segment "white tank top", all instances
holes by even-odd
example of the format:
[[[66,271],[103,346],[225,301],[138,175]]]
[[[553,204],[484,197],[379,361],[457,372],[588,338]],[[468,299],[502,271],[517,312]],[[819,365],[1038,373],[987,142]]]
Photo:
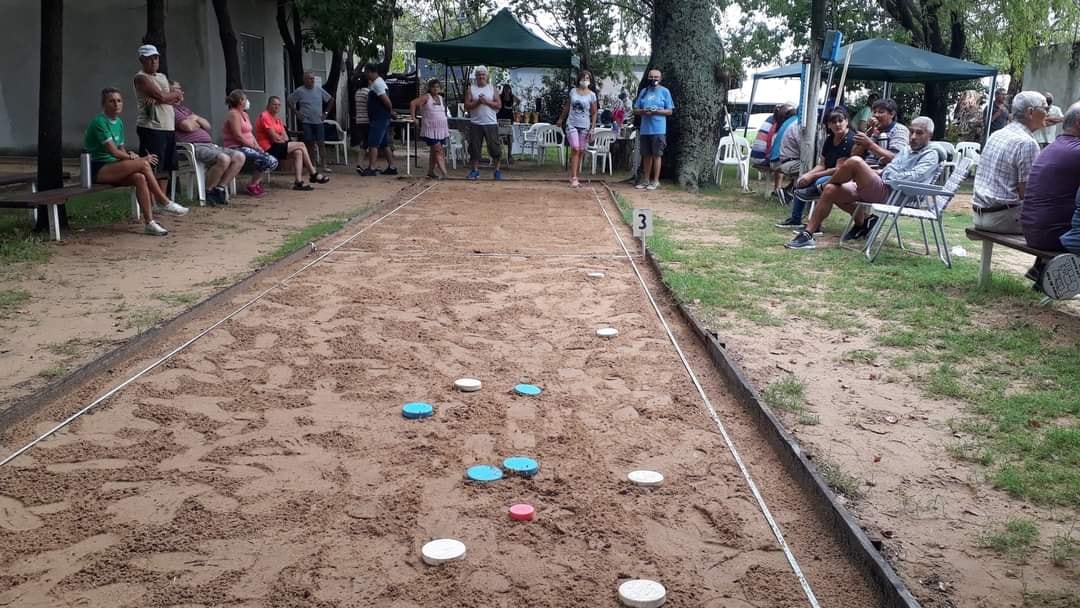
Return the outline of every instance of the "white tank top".
[[[472,124],[483,125],[498,125],[497,112],[489,106],[482,104],[469,111]],[[477,101],[482,93],[487,101],[495,100],[495,90],[493,85],[489,83],[483,87],[479,87],[474,84],[469,86],[473,101]]]

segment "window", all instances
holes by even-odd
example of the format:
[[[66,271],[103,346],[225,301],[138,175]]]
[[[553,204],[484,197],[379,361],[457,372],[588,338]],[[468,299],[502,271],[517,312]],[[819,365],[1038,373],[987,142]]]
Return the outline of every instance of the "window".
[[[239,38],[239,55],[242,81],[246,91],[265,92],[265,70],[264,37],[240,33]]]

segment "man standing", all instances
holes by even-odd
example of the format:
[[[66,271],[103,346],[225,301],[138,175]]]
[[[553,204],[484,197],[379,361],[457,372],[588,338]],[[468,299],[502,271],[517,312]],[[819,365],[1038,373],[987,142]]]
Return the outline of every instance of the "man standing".
[[[647,78],[648,84],[640,93],[634,105],[636,115],[641,116],[640,147],[644,168],[644,182],[637,185],[636,189],[656,190],[659,185],[663,152],[666,146],[666,118],[672,115],[675,107],[670,91],[666,87],[660,86],[661,74],[660,70],[654,68],[649,70]]]
[[[324,119],[332,113],[334,106],[334,99],[323,87],[317,87],[314,75],[310,72],[305,72],[303,77],[304,85],[296,89],[288,96],[287,101],[299,117],[302,127],[302,134],[304,143],[311,158],[316,160],[316,147],[318,152],[317,158],[321,173],[328,173],[325,140],[325,129],[323,125]],[[323,111],[324,103],[328,103],[327,110]]]
[[[1046,99],[1049,110],[1046,120],[1046,126],[1034,132],[1034,138],[1040,145],[1040,147],[1044,148],[1055,141],[1060,131],[1060,126],[1064,120],[1064,116],[1060,107],[1054,104],[1053,94],[1045,91],[1044,95]]]
[[[495,93],[495,89],[488,81],[488,71],[486,66],[477,66],[474,70],[474,82],[466,91],[464,106],[470,115],[469,136],[469,148],[471,163],[471,170],[467,176],[468,180],[477,180],[479,176],[479,164],[482,152],[482,146],[485,141],[495,166],[494,179],[501,180],[501,143],[499,139],[497,113],[502,106],[501,101]]]
[[[181,102],[174,106],[176,129],[176,142],[193,144],[196,160],[208,167],[205,177],[205,198],[212,205],[227,205],[226,187],[243,169],[246,159],[243,153],[237,150],[231,150],[214,144],[211,135],[212,130],[211,125],[207,119],[196,114]],[[183,94],[182,86],[176,81],[171,83],[171,90]]]
[[[366,150],[368,165],[366,169],[357,168],[360,175],[365,176],[372,176],[380,174],[375,168],[376,160],[381,150],[387,162],[387,167],[381,174],[386,175],[397,175],[398,171],[394,166],[391,144],[390,129],[392,113],[392,103],[388,95],[388,87],[379,74],[379,66],[373,63],[366,66],[365,71],[369,83],[367,88],[368,94],[365,106],[368,121],[367,130]]]
[[[974,228],[991,232],[1009,234],[1023,234],[1020,218],[1026,183],[1034,161],[1041,149],[1031,133],[1043,127],[1049,109],[1044,96],[1036,91],[1023,91],[1014,97],[1012,105],[1012,121],[989,137],[980,157],[973,188]]]
[[[990,132],[991,134],[1004,127],[1009,121],[1009,110],[1006,101],[1006,89],[998,88],[995,92],[994,100],[992,102],[992,111],[990,123]]]
[[[133,78],[138,111],[136,121],[140,155],[152,155],[156,157],[155,174],[162,190],[166,188],[170,175],[177,167],[175,145],[175,118],[174,105],[183,101],[183,92],[172,92],[167,75],[158,72],[160,57],[155,45],[141,45],[137,51],[142,68]],[[188,209],[170,200],[166,206],[154,208],[155,212],[167,212],[179,215],[187,214]]]

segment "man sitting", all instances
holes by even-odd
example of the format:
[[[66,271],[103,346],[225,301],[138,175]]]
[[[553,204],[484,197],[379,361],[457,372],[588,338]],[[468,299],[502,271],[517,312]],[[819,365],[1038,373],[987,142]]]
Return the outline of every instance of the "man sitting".
[[[1023,91],[1014,97],[1012,105],[1012,122],[992,133],[983,149],[974,182],[973,197],[974,227],[989,232],[1009,234],[1023,234],[1020,218],[1029,173],[1040,148],[1033,136],[1033,131],[1043,128],[1048,111],[1046,100],[1042,94],[1034,91]]]
[[[176,143],[191,143],[194,147],[196,161],[204,164],[208,169],[205,176],[205,200],[211,204],[228,204],[225,187],[242,171],[246,160],[242,152],[228,149],[214,144],[210,134],[211,126],[208,120],[196,114],[182,102],[174,105],[176,133]],[[173,80],[170,87],[173,92],[184,93],[181,84]]]
[[[1069,230],[1074,210],[1076,193],[1080,187],[1080,101],[1069,107],[1064,115],[1063,132],[1053,140],[1034,160],[1027,180],[1021,211],[1021,223],[1024,236],[1028,245],[1035,248],[1050,251],[1064,251],[1060,238]],[[1029,272],[1028,277],[1037,283],[1046,261],[1040,258]]]
[[[877,220],[875,215],[865,218],[861,207],[855,202],[884,203],[892,193],[889,184],[898,181],[928,182],[936,175],[940,160],[937,148],[928,145],[934,129],[934,122],[929,117],[918,117],[911,121],[910,146],[895,155],[880,173],[861,158],[854,155],[836,170],[829,181],[823,187],[821,197],[804,230],[798,234],[784,246],[793,249],[813,249],[817,247],[814,236],[830,213],[834,205],[853,215],[854,223],[850,230],[841,237],[842,242],[865,237],[872,229]]]

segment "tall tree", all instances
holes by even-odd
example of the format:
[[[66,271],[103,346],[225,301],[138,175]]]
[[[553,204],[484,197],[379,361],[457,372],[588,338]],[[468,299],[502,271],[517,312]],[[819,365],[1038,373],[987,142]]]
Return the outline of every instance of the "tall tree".
[[[445,40],[462,36],[477,30],[489,20],[496,10],[496,6],[493,0],[406,0],[408,8],[418,16],[421,24],[421,39],[435,41]],[[454,102],[462,100],[468,67],[447,67],[448,81],[444,85],[452,109]]]
[[[37,187],[41,190],[55,189],[63,186],[62,148],[63,52],[63,0],[41,0],[40,62],[39,70]],[[48,230],[47,209],[43,206],[38,206],[35,230]],[[66,220],[66,209],[61,207],[62,219]]]
[[[297,88],[303,84],[303,37],[300,12],[297,3],[293,0],[277,0],[276,9],[276,23],[285,48],[288,66],[288,72],[291,79],[291,89]]]
[[[224,57],[226,72],[226,94],[235,89],[243,89],[243,84],[239,57],[238,40],[232,22],[228,4],[228,0],[213,0],[213,6],[219,27],[219,35]]]
[[[141,43],[155,45],[159,52],[160,58],[159,71],[169,74],[167,59],[167,45],[165,25],[166,19],[166,0],[148,0],[146,14],[147,20],[146,31]]]
[[[514,0],[512,6],[517,15],[534,24],[565,47],[573,49],[580,59],[580,68],[601,75],[609,75],[611,71],[611,47],[617,14],[605,0]]]
[[[824,43],[827,0],[812,0],[810,48],[808,82],[817,83],[821,81],[822,66],[823,62],[821,57]],[[817,105],[818,91],[816,87],[811,86],[807,92],[807,106],[803,108],[804,118],[800,142],[800,159],[803,167],[811,167],[815,165],[816,155],[816,144],[818,129],[818,118]]]
[[[721,117],[716,102],[725,98],[728,76],[723,66],[724,52],[713,22],[713,2],[709,0],[654,0],[651,32],[652,48],[651,67],[661,70],[665,84],[671,91],[677,109],[668,122],[667,136],[669,153],[664,156],[663,170],[665,174],[674,177],[683,188],[693,191],[711,170]]]

